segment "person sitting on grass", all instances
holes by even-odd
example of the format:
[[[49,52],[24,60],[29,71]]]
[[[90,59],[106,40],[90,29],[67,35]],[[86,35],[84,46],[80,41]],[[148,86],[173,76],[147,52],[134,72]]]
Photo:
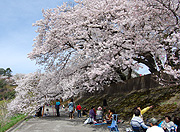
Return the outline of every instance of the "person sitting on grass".
[[[108,112],[108,114],[106,114],[106,121],[109,125],[112,121],[112,114],[116,114],[115,113],[113,110],[109,109]]]
[[[177,132],[180,132],[180,118],[178,117],[174,117],[174,122],[177,126]]]
[[[140,115],[139,115],[143,120],[143,114],[149,110],[149,109],[153,108],[153,106],[149,106],[141,110],[142,109],[138,106],[134,108],[140,110]],[[133,113],[133,118],[135,116]]]
[[[46,111],[45,116],[49,116],[50,115],[49,110],[50,109],[46,109]]]
[[[85,107],[82,112],[83,117],[84,116],[88,115],[87,112],[88,114],[88,109]]]
[[[146,132],[164,132],[164,130],[162,128],[158,127],[158,124],[157,119],[153,118],[151,118],[149,122],[151,126],[152,127],[148,128]]]
[[[99,106],[97,111],[96,114],[97,112],[96,117],[96,121],[99,122],[103,122],[103,113],[102,108],[103,107]]]
[[[161,125],[161,126],[164,130],[165,132],[169,132],[173,129],[175,129],[177,132],[177,126],[173,123],[175,122],[171,121],[171,117],[167,115],[166,117],[165,115],[165,119]]]
[[[93,119],[94,121],[96,116],[96,115],[94,111],[94,106],[92,106],[90,111],[89,112],[89,117]]]
[[[140,116],[140,110],[139,109],[135,109],[134,111],[134,115],[136,115],[131,119],[131,123],[130,123],[134,131],[135,132],[140,132],[140,130],[144,131],[145,132],[148,128],[148,126],[146,126],[143,120]]]

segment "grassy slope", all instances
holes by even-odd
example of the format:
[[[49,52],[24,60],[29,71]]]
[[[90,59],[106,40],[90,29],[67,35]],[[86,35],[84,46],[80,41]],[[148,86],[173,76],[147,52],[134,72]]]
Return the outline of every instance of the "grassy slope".
[[[11,118],[6,124],[2,127],[0,127],[0,132],[4,132],[13,126],[17,123],[22,120],[27,116],[25,115],[18,114],[12,117]],[[1,123],[0,125],[1,126]]]
[[[15,93],[14,88],[15,90],[16,86],[6,85],[2,88],[1,86],[0,89],[0,101],[4,99],[2,98],[7,99],[13,99],[15,97]]]
[[[152,105],[154,106],[154,107],[144,114],[144,119],[155,117],[159,119],[163,119],[165,115],[175,116],[179,116],[180,118],[180,86],[174,86],[172,87],[162,87],[146,90],[142,90],[136,91],[126,94],[118,93],[111,95],[106,94],[102,95],[96,95],[88,97],[84,97],[78,100],[76,100],[76,104],[77,102],[79,103],[83,106],[89,108],[93,105],[97,108],[99,105],[102,106],[103,99],[107,99],[108,105],[109,108],[114,110],[121,115],[121,118],[125,120],[130,120],[132,116],[132,111],[135,106],[139,106],[142,108]]]
[[[6,121],[9,121],[4,125],[2,127],[0,122],[0,132],[4,132],[5,131],[17,123],[22,120],[27,116],[25,115],[18,114],[16,115],[15,115]],[[7,85],[3,88],[0,89],[3,89],[0,93],[1,96],[0,95],[1,99],[2,99],[2,97],[5,97],[6,99],[6,96],[10,96],[8,98],[12,99],[14,96],[14,91],[15,93],[14,88],[17,86],[13,86]],[[12,100],[1,100],[0,101],[0,106],[2,106],[5,102],[8,103]],[[2,113],[0,108],[0,118],[3,118],[3,115],[1,115]]]

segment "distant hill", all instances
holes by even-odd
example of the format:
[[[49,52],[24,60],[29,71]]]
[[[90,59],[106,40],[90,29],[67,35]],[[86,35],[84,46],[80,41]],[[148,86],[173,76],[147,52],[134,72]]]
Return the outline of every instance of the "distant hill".
[[[14,88],[17,86],[12,85],[13,83],[11,82],[14,82],[10,79],[7,79],[9,78],[5,76],[1,76],[0,79],[0,101],[4,99],[9,100],[9,99],[13,99],[15,97],[15,93]]]

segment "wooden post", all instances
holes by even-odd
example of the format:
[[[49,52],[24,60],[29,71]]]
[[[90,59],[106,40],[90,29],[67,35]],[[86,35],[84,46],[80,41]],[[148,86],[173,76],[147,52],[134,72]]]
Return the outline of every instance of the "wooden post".
[[[44,111],[45,105],[43,105],[42,118],[44,114]]]

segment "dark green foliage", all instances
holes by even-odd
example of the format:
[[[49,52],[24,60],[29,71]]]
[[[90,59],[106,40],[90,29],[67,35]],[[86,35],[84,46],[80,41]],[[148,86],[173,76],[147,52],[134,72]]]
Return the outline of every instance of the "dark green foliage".
[[[0,101],[4,99],[7,100],[9,100],[15,98],[15,91],[14,90],[4,89],[3,88],[3,92],[0,92]]]
[[[7,84],[5,80],[6,79],[0,79],[0,88],[2,88]]]
[[[15,98],[15,91],[13,90],[11,91],[9,91],[4,94],[4,98],[7,100]]]
[[[0,68],[0,75],[4,75],[5,70],[2,68]]]
[[[12,75],[12,70],[9,68],[7,68],[4,73],[5,76],[11,77]]]
[[[6,79],[0,79],[0,101],[4,99],[9,100],[9,99],[13,99],[15,96],[14,85],[13,87],[8,85],[6,81],[4,80]]]
[[[12,75],[12,70],[9,68],[6,69],[6,70],[2,68],[0,68],[0,75],[5,76],[11,77]]]

